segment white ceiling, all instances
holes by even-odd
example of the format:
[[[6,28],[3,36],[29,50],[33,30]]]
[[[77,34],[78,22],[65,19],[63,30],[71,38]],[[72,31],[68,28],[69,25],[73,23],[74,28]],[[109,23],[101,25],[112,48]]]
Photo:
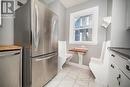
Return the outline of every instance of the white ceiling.
[[[49,4],[57,0],[40,0],[46,3],[47,4]]]
[[[89,0],[60,0],[63,5],[67,8],[80,4],[85,2]]]

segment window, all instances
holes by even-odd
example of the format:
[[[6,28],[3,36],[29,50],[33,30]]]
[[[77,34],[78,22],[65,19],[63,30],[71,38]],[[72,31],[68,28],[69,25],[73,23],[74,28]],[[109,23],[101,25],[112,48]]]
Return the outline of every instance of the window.
[[[92,8],[83,10],[76,12],[70,14],[70,33],[69,40],[70,44],[83,44],[96,45],[97,43],[97,33],[98,29],[97,31],[98,27],[98,7],[94,7]]]

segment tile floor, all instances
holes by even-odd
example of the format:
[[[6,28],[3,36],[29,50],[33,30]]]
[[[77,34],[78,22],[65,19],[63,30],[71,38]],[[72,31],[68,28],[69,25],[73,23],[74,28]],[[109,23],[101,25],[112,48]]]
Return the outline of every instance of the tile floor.
[[[49,82],[45,87],[96,87],[94,81],[93,75],[91,73],[89,69],[87,70],[79,68],[69,65],[65,65],[63,69],[63,70],[60,71],[54,79],[51,79],[53,80]]]

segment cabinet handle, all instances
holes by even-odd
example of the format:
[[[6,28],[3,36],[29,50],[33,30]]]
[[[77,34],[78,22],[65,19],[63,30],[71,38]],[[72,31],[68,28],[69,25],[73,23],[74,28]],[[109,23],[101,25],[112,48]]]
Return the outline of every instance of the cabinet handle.
[[[0,55],[0,57],[4,57],[13,56],[20,54],[20,52],[15,52],[17,53],[12,53]]]
[[[126,68],[129,72],[130,70],[130,66],[128,65],[126,65]]]
[[[118,75],[117,80],[120,87],[120,80],[118,79],[121,79],[121,75],[119,73],[119,77]]]
[[[111,64],[111,67],[114,68],[114,66],[115,65]]]
[[[115,57],[115,55],[113,54],[110,56]]]

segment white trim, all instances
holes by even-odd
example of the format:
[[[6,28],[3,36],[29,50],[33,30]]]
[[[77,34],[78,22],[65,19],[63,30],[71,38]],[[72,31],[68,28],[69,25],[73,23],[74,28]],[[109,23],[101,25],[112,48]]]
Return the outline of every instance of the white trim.
[[[0,7],[0,26],[2,26],[2,19],[1,16],[2,18],[1,13],[2,9],[1,6]],[[1,5],[1,0],[0,1],[0,5]]]
[[[78,63],[69,62],[68,64],[79,68],[86,69],[90,69],[89,66],[77,64]]]
[[[81,41],[73,41],[68,44],[82,44],[87,45],[85,44],[90,45],[97,45],[98,42],[88,41],[83,41],[85,42]]]
[[[78,11],[70,14],[70,23],[69,38],[69,44],[82,44],[93,45],[97,45],[98,31],[98,18],[99,14],[98,16],[99,12],[99,7],[97,6],[95,7],[94,7],[87,9]],[[91,15],[89,14],[93,14],[93,21],[92,25],[93,23],[92,29],[93,27],[92,36],[92,41],[74,41],[74,32],[73,27],[74,21],[73,21],[75,17],[80,16],[87,15]]]

